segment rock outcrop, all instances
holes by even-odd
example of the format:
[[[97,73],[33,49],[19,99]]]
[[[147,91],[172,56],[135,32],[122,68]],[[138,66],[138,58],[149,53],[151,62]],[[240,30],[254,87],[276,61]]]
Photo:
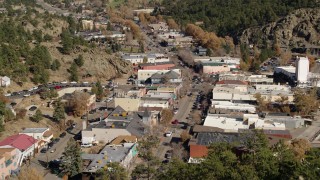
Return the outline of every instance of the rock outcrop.
[[[264,44],[266,41],[268,44],[279,43],[280,47],[289,49],[296,48],[320,46],[320,8],[314,8],[312,9],[300,9],[295,11],[287,16],[282,18],[277,21],[262,27],[255,27],[247,29],[243,32],[240,38],[240,42],[243,43],[259,45]]]

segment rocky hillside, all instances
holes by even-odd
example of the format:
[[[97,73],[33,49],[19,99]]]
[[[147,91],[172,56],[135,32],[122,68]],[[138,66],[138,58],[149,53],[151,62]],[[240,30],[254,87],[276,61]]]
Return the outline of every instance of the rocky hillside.
[[[72,62],[81,54],[84,60],[84,65],[80,68],[79,73],[79,81],[88,81],[97,79],[101,79],[106,80],[111,78],[120,76],[123,74],[130,74],[132,70],[132,64],[128,62],[122,60],[115,55],[111,55],[105,52],[105,50],[97,47],[93,48],[79,47],[70,54],[69,55],[65,55],[59,52],[57,43],[43,43],[48,49],[53,59],[57,59],[61,62],[62,66],[60,67],[59,71],[50,71],[50,81],[56,81],[67,80],[70,75],[68,72],[68,68],[70,68]],[[82,76],[90,73],[93,77],[88,79],[82,78]]]
[[[240,38],[240,43],[246,43],[258,45],[264,44],[264,42],[268,42],[270,44],[277,42],[281,47],[288,48],[298,48],[305,47],[320,46],[320,8],[315,8],[313,9],[301,9],[297,10],[285,17],[278,20],[278,21],[265,25],[267,26],[250,28],[245,30]]]

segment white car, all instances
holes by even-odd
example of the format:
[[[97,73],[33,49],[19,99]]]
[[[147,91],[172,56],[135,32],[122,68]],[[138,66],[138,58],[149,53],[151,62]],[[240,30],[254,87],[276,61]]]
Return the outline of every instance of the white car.
[[[77,82],[75,81],[73,81],[69,83],[73,84],[77,84]]]
[[[33,90],[37,90],[38,88],[36,85],[34,88],[33,86]]]
[[[67,84],[69,82],[65,81],[63,81],[59,83],[63,84]]]
[[[171,137],[172,136],[172,132],[166,132],[165,135],[167,137]]]
[[[31,95],[29,94],[26,94],[22,96],[26,97],[29,97]]]
[[[10,95],[12,94],[8,93],[3,96],[7,97],[12,96]]]
[[[81,143],[81,147],[87,148],[92,146],[92,144],[86,143],[82,144]]]
[[[35,89],[31,88],[28,90],[30,92],[34,90]]]
[[[88,84],[88,82],[83,82],[83,84]]]

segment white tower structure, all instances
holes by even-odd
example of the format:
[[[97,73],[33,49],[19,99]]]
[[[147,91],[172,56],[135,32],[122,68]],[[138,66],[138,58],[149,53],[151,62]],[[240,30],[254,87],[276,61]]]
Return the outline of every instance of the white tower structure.
[[[309,61],[307,57],[298,57],[296,64],[296,74],[297,82],[300,83],[307,83],[309,70]]]

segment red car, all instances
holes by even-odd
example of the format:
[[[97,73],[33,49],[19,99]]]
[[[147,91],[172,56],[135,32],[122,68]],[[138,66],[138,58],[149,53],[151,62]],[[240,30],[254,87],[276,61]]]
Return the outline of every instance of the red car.
[[[172,124],[176,124],[174,125],[179,124],[179,122],[176,118],[173,122],[172,120]]]
[[[55,88],[56,90],[61,89],[61,86],[55,86]]]

